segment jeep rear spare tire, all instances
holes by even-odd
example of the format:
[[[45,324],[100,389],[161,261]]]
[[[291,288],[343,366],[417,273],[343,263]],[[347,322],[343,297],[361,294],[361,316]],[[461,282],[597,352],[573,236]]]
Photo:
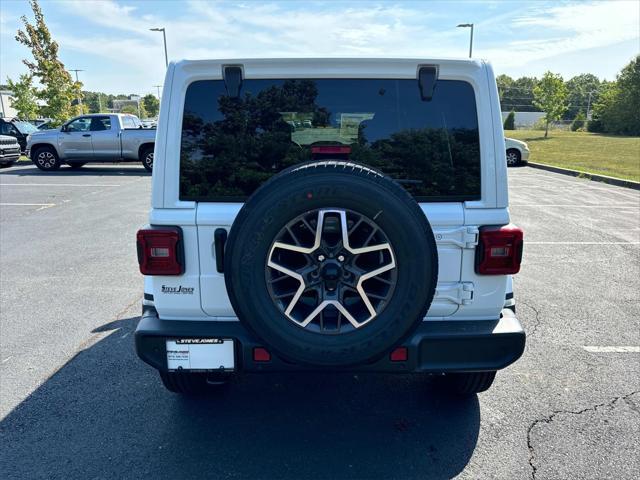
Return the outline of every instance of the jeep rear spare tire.
[[[226,285],[232,305],[241,322],[284,359],[312,366],[349,366],[376,360],[408,336],[422,321],[432,301],[437,281],[438,261],[435,240],[429,222],[418,204],[398,183],[371,168],[348,162],[323,160],[284,170],[260,187],[243,206],[232,226],[226,246],[224,270]]]

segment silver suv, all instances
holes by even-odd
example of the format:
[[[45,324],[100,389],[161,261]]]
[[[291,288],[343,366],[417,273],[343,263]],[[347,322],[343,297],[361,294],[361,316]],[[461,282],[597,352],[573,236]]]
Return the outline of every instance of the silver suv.
[[[19,159],[20,155],[20,146],[16,138],[11,136],[4,135],[0,135],[0,165],[5,166],[10,166]]]

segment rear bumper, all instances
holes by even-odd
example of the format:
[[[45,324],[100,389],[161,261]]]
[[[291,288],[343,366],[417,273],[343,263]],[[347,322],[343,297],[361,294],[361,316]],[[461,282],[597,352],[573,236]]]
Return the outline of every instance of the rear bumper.
[[[413,335],[401,345],[408,348],[408,361],[392,362],[388,355],[372,363],[348,368],[349,371],[393,372],[397,373],[420,372],[431,373],[488,371],[502,369],[514,362],[522,355],[525,345],[525,332],[512,310],[505,309],[498,320],[450,321],[424,321]],[[186,338],[231,338],[235,341],[236,371],[256,372],[307,371],[320,369],[291,363],[279,358],[272,351],[270,362],[253,362],[253,348],[265,346],[237,321],[196,321],[160,320],[154,307],[146,307],[135,333],[136,352],[141,359],[158,370],[167,370],[165,339]]]

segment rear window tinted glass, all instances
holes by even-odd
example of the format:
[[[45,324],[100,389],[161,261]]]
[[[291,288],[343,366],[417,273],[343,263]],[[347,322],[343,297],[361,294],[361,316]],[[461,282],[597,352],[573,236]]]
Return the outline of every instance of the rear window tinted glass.
[[[132,128],[132,129],[137,128],[136,121],[135,123],[134,117],[130,116],[123,116],[122,118],[123,126],[125,129]]]
[[[184,200],[209,201],[242,201],[271,176],[285,168],[309,160],[323,158],[343,158],[377,168],[398,181],[420,201],[460,201],[480,198],[480,155],[477,116],[474,92],[470,84],[462,81],[438,80],[431,102],[421,101],[417,80],[377,79],[290,79],[286,80],[244,80],[240,98],[229,98],[222,80],[195,81],[187,89],[182,128],[180,167],[180,198]]]

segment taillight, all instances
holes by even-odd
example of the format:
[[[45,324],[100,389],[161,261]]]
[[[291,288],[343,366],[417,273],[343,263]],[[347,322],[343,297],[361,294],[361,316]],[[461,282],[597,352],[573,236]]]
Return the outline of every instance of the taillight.
[[[182,236],[182,230],[178,227],[153,227],[137,231],[137,250],[140,272],[145,275],[181,275],[184,271],[184,258]]]
[[[509,225],[503,226],[480,227],[479,242],[476,253],[476,273],[480,274],[495,275],[502,275],[519,273],[521,263],[523,250],[523,231],[514,225]]]
[[[312,146],[311,148],[312,158],[315,160],[319,160],[327,158],[348,160],[350,154],[352,150],[350,146],[340,145],[322,145],[318,146]]]

